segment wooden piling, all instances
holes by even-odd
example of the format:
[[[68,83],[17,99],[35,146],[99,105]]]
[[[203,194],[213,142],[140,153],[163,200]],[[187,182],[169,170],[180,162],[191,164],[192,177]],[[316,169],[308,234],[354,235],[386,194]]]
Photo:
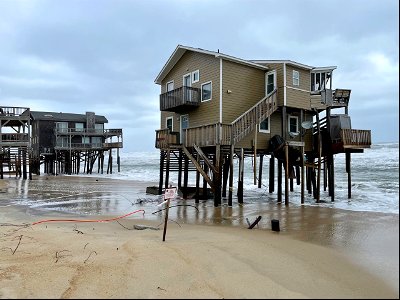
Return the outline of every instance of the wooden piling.
[[[238,203],[241,204],[243,203],[243,190],[244,164],[244,150],[242,147],[240,151],[239,165],[239,169],[238,184],[238,192],[237,190]]]
[[[262,184],[262,179],[263,163],[263,154],[260,155],[259,166],[258,182],[258,188],[261,188]]]
[[[165,151],[160,151],[160,166],[159,179],[159,183],[158,194],[160,195],[162,194],[163,182],[163,173],[164,165],[165,155]]]
[[[186,199],[187,199],[188,191],[188,173],[189,159],[185,154],[184,159],[184,179],[183,194],[183,198]]]
[[[289,154],[288,156],[289,147],[287,143],[285,143],[285,164],[285,205],[289,205]]]
[[[222,193],[222,197],[225,198],[226,196],[226,192],[228,180],[229,170],[230,162],[228,157],[225,157],[223,164],[223,182]]]
[[[274,157],[272,154],[270,158],[269,169],[269,193],[273,193],[274,191],[274,185],[275,177],[274,172],[275,174],[274,168],[275,170],[275,164]]]
[[[277,191],[277,199],[278,203],[282,203],[282,172],[283,162],[280,160],[278,160],[278,174]]]
[[[229,155],[229,165],[230,163],[229,172],[229,184],[228,201],[228,206],[232,206],[233,190],[233,161],[234,145],[231,145],[231,147]]]
[[[168,147],[168,150],[166,152],[166,164],[165,181],[165,188],[166,190],[169,186],[169,180],[170,164],[170,150]]]
[[[348,177],[348,197],[350,200],[351,196],[351,154],[350,152],[346,152],[346,170]]]

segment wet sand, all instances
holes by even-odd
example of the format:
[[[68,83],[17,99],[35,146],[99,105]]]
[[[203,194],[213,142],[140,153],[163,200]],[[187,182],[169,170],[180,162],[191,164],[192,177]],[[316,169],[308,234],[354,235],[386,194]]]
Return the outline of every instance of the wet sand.
[[[40,176],[31,181],[11,179],[0,181],[0,221],[4,226],[0,226],[0,298],[91,298],[95,297],[148,298],[380,298],[399,298],[399,215],[365,212],[355,212],[319,207],[291,205],[287,207],[273,203],[253,203],[240,206],[234,201],[234,207],[221,206],[215,209],[211,200],[195,205],[194,200],[174,201],[171,205],[191,204],[170,208],[166,241],[162,242],[164,211],[157,212],[160,197],[144,194],[145,188],[155,183],[113,180],[103,178],[59,176]],[[138,209],[145,209],[145,215],[137,214],[109,223],[46,223],[27,227],[5,226],[27,224],[48,218],[102,219],[127,213]],[[259,214],[263,218],[253,230],[248,230],[246,218],[252,223]],[[147,224],[161,229],[131,230],[134,224]],[[271,219],[279,219],[281,232],[271,231]],[[21,205],[33,199],[40,205],[34,208]],[[21,237],[20,244],[13,255]]]

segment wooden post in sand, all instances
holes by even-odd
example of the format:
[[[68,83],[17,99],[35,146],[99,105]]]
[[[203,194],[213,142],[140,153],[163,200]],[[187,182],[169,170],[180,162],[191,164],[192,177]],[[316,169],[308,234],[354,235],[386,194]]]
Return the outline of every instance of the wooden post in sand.
[[[351,196],[351,154],[350,152],[346,152],[346,171],[348,175],[348,197],[350,200]]]
[[[164,194],[164,199],[166,199],[166,211],[164,224],[163,237],[163,241],[165,241],[167,226],[169,210],[170,200],[171,199],[175,197],[176,189],[177,188],[166,188]]]

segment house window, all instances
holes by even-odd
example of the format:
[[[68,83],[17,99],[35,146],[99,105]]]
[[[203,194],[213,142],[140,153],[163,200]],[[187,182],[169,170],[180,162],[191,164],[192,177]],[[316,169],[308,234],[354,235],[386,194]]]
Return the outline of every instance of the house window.
[[[90,144],[90,137],[82,137],[82,144]]]
[[[194,83],[198,82],[200,78],[199,77],[199,70],[195,70],[197,71],[192,72],[192,83]]]
[[[318,91],[323,90],[327,87],[325,86],[330,86],[331,72],[314,72],[316,73],[311,73],[311,91]]]
[[[293,86],[299,86],[299,72],[294,70],[293,71]]]
[[[103,133],[104,131],[104,124],[100,123],[96,123],[95,126],[96,133]]]
[[[93,144],[97,147],[102,147],[102,137],[93,137],[91,138],[92,140],[92,144]]]
[[[166,128],[168,128],[172,133],[173,129],[173,117],[167,117],[166,120]]]
[[[270,118],[267,118],[261,122],[259,126],[259,132],[269,133],[270,131]]]
[[[80,132],[84,131],[84,123],[75,123],[75,131],[78,132],[78,131]]]
[[[205,83],[201,85],[201,101],[207,101],[211,100],[212,96],[212,81]]]
[[[289,116],[288,122],[289,121],[288,128],[289,133],[292,133],[297,135],[299,133],[298,126],[298,117],[296,116]]]
[[[56,143],[58,147],[69,147],[69,138],[65,136],[62,136],[57,138],[57,143]]]
[[[57,122],[56,125],[57,130],[60,132],[68,132],[68,122]]]
[[[166,92],[172,91],[174,88],[174,82],[173,80],[166,83]]]

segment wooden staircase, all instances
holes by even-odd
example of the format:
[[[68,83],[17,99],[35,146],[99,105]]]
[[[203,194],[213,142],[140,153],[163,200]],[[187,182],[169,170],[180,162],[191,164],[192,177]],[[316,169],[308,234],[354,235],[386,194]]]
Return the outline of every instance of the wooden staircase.
[[[277,109],[277,91],[276,89],[266,96],[240,116],[232,122],[232,134],[233,144],[236,144],[249,134],[254,128],[264,120],[272,115]]]

